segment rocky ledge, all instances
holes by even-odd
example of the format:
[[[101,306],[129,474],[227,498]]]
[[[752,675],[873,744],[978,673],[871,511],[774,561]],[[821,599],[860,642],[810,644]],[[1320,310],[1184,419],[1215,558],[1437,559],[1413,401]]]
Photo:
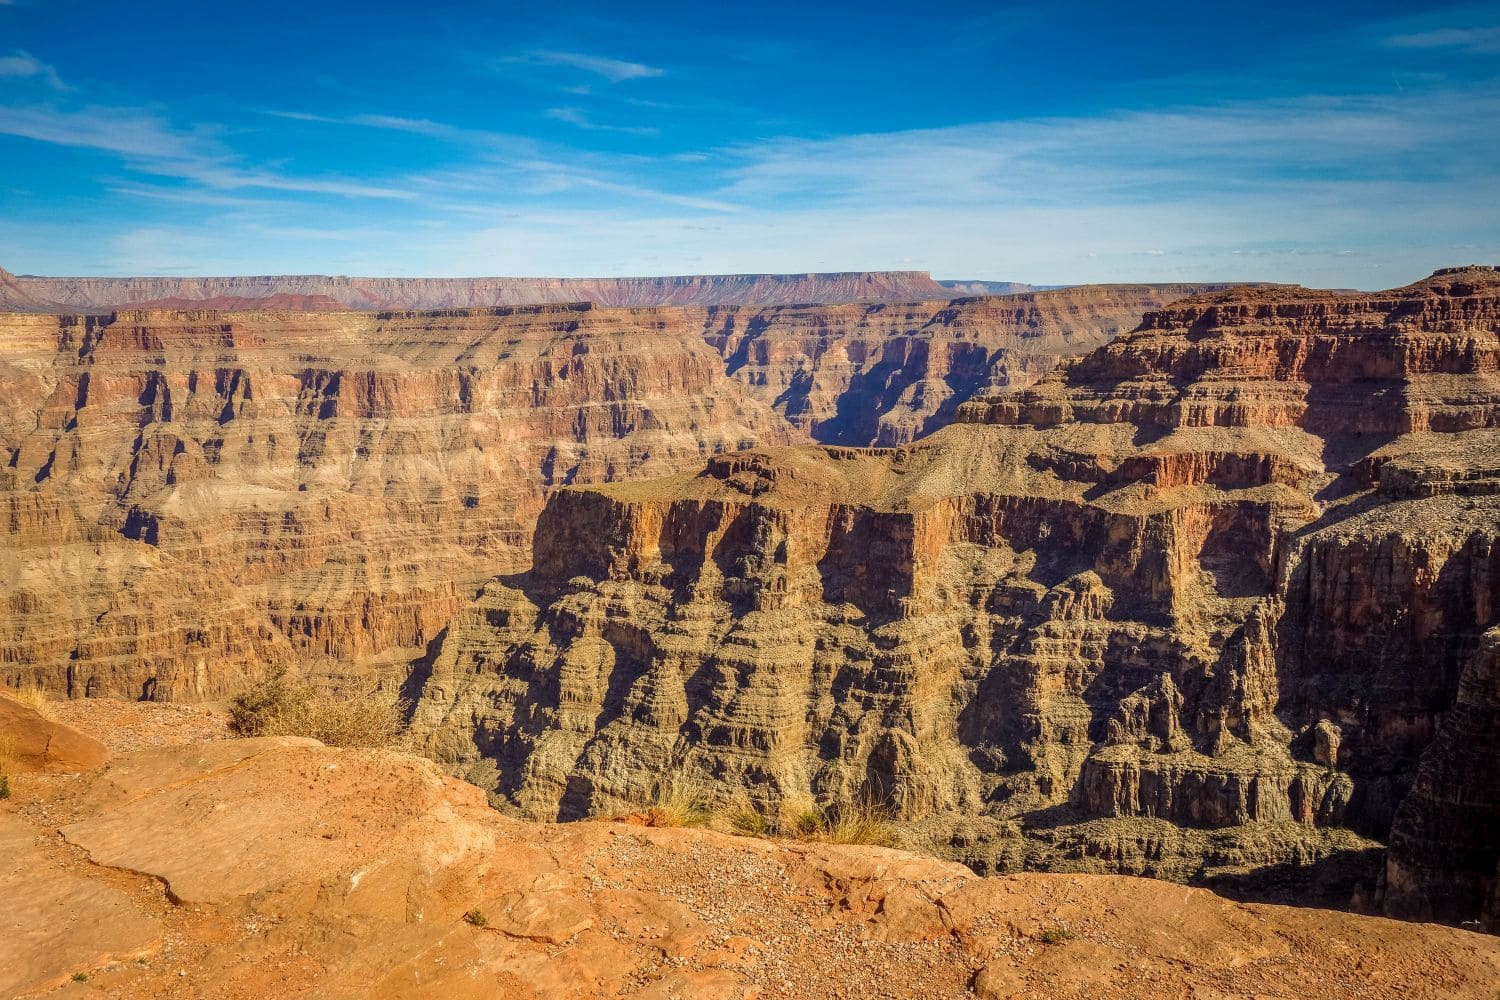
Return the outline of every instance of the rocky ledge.
[[[226,997],[720,998],[1091,998],[1292,995],[1314,982],[1327,998],[1368,997],[1371,985],[1404,997],[1488,998],[1500,974],[1497,939],[1449,928],[1306,909],[1229,902],[1202,890],[1123,877],[1034,875],[981,878],[959,866],[892,850],[764,840],[696,830],[643,828],[622,823],[536,824],[508,820],[487,807],[482,790],[445,776],[424,760],[389,751],[332,750],[312,741],[282,738],[207,742],[136,750],[84,774],[22,775],[0,810],[0,889],[8,903],[0,917],[0,993],[7,996]],[[91,713],[84,703],[69,716],[87,727]],[[120,714],[109,711],[110,736],[120,738]]]

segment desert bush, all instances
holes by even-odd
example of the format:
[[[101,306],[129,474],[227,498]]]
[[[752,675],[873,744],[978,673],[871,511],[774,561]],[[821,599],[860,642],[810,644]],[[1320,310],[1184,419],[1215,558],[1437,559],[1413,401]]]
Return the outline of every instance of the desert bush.
[[[473,926],[482,929],[488,926],[488,922],[487,917],[482,910],[476,908],[469,911],[465,914],[465,920]]]
[[[742,836],[759,837],[767,834],[769,825],[765,816],[751,805],[744,802],[726,811],[723,817],[725,825],[730,832]]]
[[[263,680],[234,699],[230,706],[231,721],[237,731],[246,736],[297,736],[313,738],[334,747],[386,747],[397,743],[402,737],[407,704],[392,691],[332,691],[317,689],[289,677],[284,668],[276,668]]]

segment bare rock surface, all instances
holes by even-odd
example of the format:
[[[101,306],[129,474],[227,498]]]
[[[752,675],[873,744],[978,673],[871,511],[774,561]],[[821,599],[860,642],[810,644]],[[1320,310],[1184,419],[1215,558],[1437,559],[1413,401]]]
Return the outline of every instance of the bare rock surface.
[[[995,385],[1029,385],[1061,356],[1093,348],[1187,286],[1114,286],[1014,297],[878,306],[599,308],[586,304],[384,312],[313,311],[287,291],[279,308],[240,312],[139,307],[100,316],[0,314],[0,661],[0,684],[40,683],[55,695],[103,695],[196,701],[232,694],[273,664],[339,677],[376,674],[397,683],[487,577],[526,566],[535,517],[558,487],[686,471],[717,452],[809,440],[904,441],[951,419],[960,402]]]
[[[1032,996],[1072,998],[1294,995],[1315,981],[1323,996],[1487,997],[1500,973],[1500,945],[1492,936],[1315,910],[1229,902],[1202,890],[1121,877],[1038,875],[980,879],[961,866],[880,848],[838,847],[597,822],[555,826],[512,821],[487,808],[481,790],[444,776],[431,763],[390,751],[336,751],[308,741],[273,738],[151,748],[122,756],[91,776],[26,776],[15,800],[0,806],[7,899],[23,894],[25,905],[6,908],[0,954],[5,994],[136,997],[671,997],[774,998]]]
[[[763,449],[713,457],[699,474],[555,492],[538,521],[530,571],[493,580],[451,624],[422,691],[414,726],[430,751],[489,785],[501,806],[526,817],[575,818],[649,802],[669,778],[724,806],[746,800],[767,815],[807,797],[831,810],[873,801],[910,825],[922,846],[987,871],[1043,869],[1154,875],[1264,897],[1479,921],[1496,879],[1493,652],[1487,639],[1500,609],[1500,271],[1469,267],[1368,296],[1290,288],[1234,289],[1182,300],[1148,314],[1137,328],[1026,387],[962,403],[953,424],[904,447]]]
[[[53,773],[82,772],[98,767],[108,760],[110,751],[102,742],[64,723],[47,718],[36,710],[0,691],[0,739],[4,739],[8,763],[20,769]]]

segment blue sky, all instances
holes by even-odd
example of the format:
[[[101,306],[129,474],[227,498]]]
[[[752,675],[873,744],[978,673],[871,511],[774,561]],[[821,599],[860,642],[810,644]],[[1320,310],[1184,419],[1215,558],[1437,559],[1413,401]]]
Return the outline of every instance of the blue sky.
[[[1435,6],[1378,3],[1134,4],[580,4],[241,3],[0,0],[0,267],[40,274],[321,273],[415,275],[606,275],[913,268],[953,277],[1062,282],[1241,278],[1372,288],[1402,284],[1445,264],[1500,261],[1500,3]]]

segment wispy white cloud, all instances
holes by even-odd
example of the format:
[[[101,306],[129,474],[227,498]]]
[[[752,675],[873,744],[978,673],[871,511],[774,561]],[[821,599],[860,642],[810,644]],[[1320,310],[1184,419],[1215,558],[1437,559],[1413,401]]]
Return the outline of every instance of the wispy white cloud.
[[[572,107],[555,107],[544,110],[545,117],[567,123],[586,130],[612,132],[643,136],[657,136],[660,130],[654,127],[613,125],[596,122],[580,108]]]
[[[514,64],[568,67],[603,77],[613,84],[635,79],[660,77],[666,74],[664,69],[645,64],[585,53],[553,50],[533,50],[519,55],[502,57],[498,62],[502,64]]]
[[[64,82],[54,67],[21,50],[14,50],[8,55],[0,57],[0,77],[9,78],[37,78],[55,91],[69,91],[74,89]],[[0,0],[1,5],[6,0]]]
[[[249,188],[356,198],[411,199],[414,194],[401,188],[340,178],[284,175],[262,168],[248,167],[204,130],[178,131],[160,117],[132,108],[90,106],[72,112],[49,107],[9,107],[0,107],[0,133],[63,146],[96,150],[119,156],[130,167],[143,173],[174,177],[217,189]]]
[[[1485,55],[1500,54],[1500,24],[1483,26],[1443,28],[1391,36],[1383,40],[1386,46],[1399,49],[1446,50]]]

